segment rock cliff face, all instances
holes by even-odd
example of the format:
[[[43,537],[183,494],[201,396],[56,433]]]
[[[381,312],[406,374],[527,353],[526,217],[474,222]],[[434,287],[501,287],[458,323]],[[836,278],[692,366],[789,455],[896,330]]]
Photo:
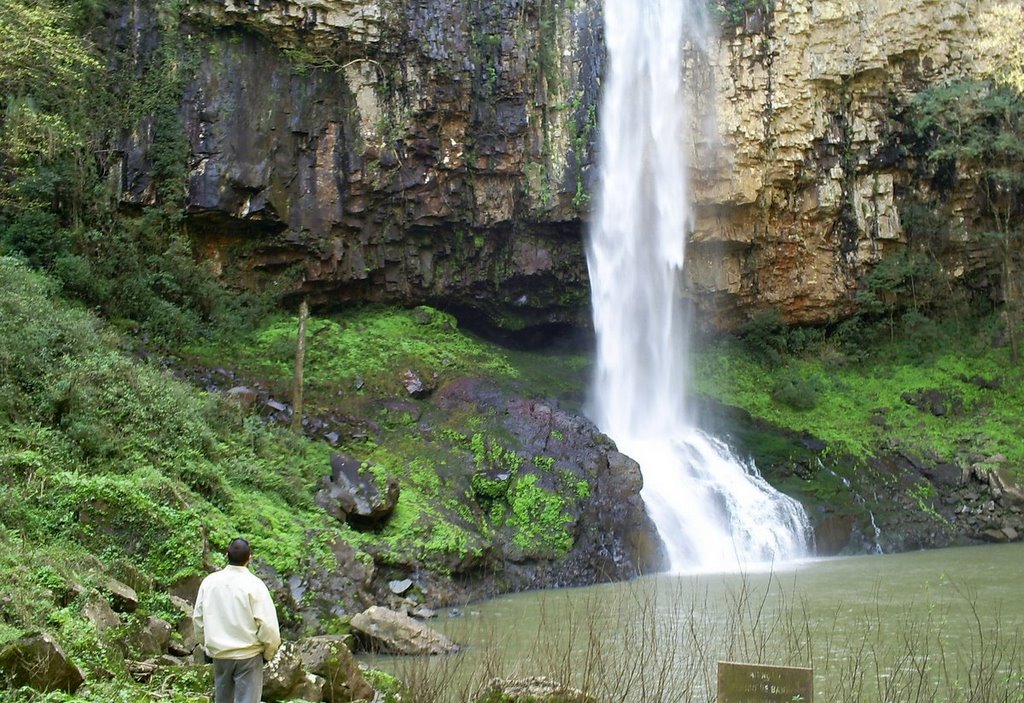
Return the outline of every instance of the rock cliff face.
[[[585,324],[588,292],[581,237],[601,56],[599,15],[588,2],[577,2],[571,10],[548,0],[428,0],[424,2],[235,2],[231,0],[191,0],[186,11],[191,30],[202,39],[194,78],[184,97],[184,113],[192,150],[187,201],[190,228],[202,248],[230,280],[259,287],[274,283],[325,306],[357,300],[431,303],[456,312],[472,324],[507,330]]]
[[[191,149],[187,187],[188,226],[201,248],[230,282],[257,288],[273,285],[325,307],[358,300],[429,303],[454,311],[470,324],[508,331],[587,324],[587,277],[582,245],[592,189],[603,44],[600,0],[187,0],[184,29],[196,58],[181,106]],[[929,83],[970,71],[975,14],[984,0],[776,0],[773,11],[748,14],[739,28],[727,28],[706,61],[693,62],[693,83],[708,89],[698,114],[715,116],[716,130],[694,139],[698,220],[689,250],[688,289],[712,326],[731,327],[760,309],[775,308],[790,322],[819,323],[849,315],[858,276],[905,242],[899,211],[909,183],[908,168],[894,148],[894,119],[909,97]],[[124,175],[125,198],[144,203],[152,197],[146,168],[149,143],[143,129],[133,142]],[[961,276],[986,263],[966,242],[946,264]],[[130,12],[144,15],[138,0]]]
[[[700,215],[691,251],[690,283],[699,298],[716,297],[719,323],[728,325],[759,309],[777,308],[789,322],[818,323],[837,319],[852,311],[856,280],[881,258],[907,244],[901,221],[901,206],[910,189],[910,173],[897,146],[897,117],[910,98],[930,83],[968,74],[975,60],[972,48],[977,36],[974,19],[983,3],[974,0],[890,2],[789,0],[776,2],[772,16],[749,16],[744,27],[721,39],[715,60],[716,112],[722,143],[713,168],[703,173],[698,196]],[[946,264],[960,276],[985,263],[967,242]]]

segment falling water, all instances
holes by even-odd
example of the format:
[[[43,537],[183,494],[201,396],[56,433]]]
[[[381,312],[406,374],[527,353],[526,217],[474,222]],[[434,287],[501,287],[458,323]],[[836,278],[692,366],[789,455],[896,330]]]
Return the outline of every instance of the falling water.
[[[723,443],[693,427],[687,415],[688,333],[680,292],[686,235],[692,228],[687,137],[691,124],[682,74],[684,48],[700,51],[708,34],[702,0],[604,0],[605,29],[609,63],[601,106],[600,181],[595,221],[587,245],[598,346],[597,366],[591,413],[598,425],[618,443],[620,449],[640,463],[644,478],[643,498],[666,546],[673,571],[732,570],[796,558],[804,554],[808,531],[806,516],[797,502],[773,490],[752,466],[739,462]]]

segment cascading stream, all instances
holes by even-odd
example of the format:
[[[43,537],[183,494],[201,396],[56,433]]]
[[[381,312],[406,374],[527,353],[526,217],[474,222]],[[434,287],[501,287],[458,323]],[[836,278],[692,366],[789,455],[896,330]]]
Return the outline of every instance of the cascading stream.
[[[753,467],[741,464],[723,443],[694,428],[687,416],[688,334],[680,290],[686,237],[692,226],[687,138],[691,123],[683,78],[683,50],[703,51],[708,33],[703,0],[604,0],[604,13],[608,63],[600,112],[600,183],[587,251],[598,345],[596,371],[590,411],[597,425],[617,442],[620,450],[640,462],[644,478],[643,497],[665,543],[673,571],[728,571],[803,557],[809,532],[806,516],[798,503],[770,487]]]

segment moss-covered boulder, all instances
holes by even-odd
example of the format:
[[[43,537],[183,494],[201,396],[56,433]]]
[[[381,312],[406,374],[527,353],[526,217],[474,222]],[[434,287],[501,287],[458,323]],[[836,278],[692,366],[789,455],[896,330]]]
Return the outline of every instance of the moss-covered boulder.
[[[42,692],[59,691],[73,694],[84,682],[85,678],[83,672],[67,658],[62,648],[52,636],[46,633],[38,633],[23,637],[4,647],[0,653],[0,686],[15,688],[26,686]]]
[[[596,703],[596,698],[587,694],[582,691],[542,676],[507,679],[494,679],[488,685],[485,693],[474,701],[474,703]]]

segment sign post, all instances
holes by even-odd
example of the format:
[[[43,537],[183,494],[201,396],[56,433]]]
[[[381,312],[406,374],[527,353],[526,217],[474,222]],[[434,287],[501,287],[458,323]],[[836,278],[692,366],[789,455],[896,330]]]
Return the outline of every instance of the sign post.
[[[759,665],[728,662],[718,662],[718,703],[813,703],[813,672],[811,668]]]

